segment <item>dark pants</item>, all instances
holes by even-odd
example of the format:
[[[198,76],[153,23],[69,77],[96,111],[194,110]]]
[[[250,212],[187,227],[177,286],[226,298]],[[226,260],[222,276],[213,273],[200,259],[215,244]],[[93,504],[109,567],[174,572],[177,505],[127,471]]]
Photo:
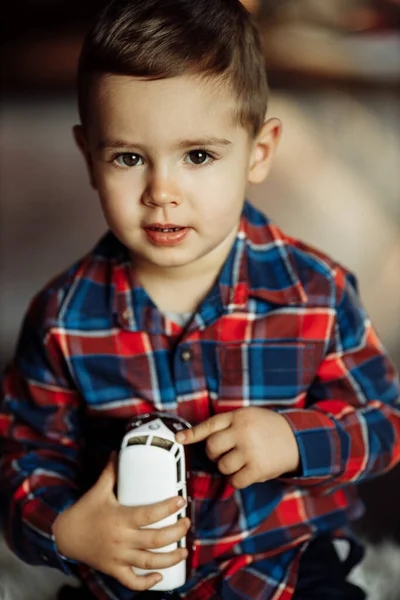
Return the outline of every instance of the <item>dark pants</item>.
[[[349,556],[345,561],[341,561],[329,536],[320,536],[311,543],[305,552],[300,562],[298,580],[293,600],[363,600],[367,597],[362,590],[346,580],[349,573],[355,565],[359,563],[363,555],[363,549],[356,544],[352,544]],[[147,591],[137,595],[134,600],[179,600],[180,596],[175,592],[155,592]],[[71,595],[59,595],[59,600],[94,600],[93,596],[87,592],[72,589]]]
[[[346,579],[353,567],[360,562],[363,556],[363,548],[356,543],[352,543],[349,555],[345,561],[341,561],[330,537],[326,536],[320,536],[309,545],[300,562],[298,580],[293,600],[363,600],[367,597],[360,588],[350,583]]]

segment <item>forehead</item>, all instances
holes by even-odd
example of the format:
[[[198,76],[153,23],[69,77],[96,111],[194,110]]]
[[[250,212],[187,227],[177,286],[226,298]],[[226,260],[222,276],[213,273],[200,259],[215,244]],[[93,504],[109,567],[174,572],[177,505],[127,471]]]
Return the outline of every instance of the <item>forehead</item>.
[[[90,96],[89,113],[89,128],[96,137],[129,135],[170,139],[182,136],[195,136],[200,134],[221,135],[234,134],[238,128],[234,121],[234,117],[237,106],[233,94],[228,85],[215,77],[207,79],[199,77],[186,75],[178,77],[155,80],[136,78],[127,75],[101,75],[94,81]]]

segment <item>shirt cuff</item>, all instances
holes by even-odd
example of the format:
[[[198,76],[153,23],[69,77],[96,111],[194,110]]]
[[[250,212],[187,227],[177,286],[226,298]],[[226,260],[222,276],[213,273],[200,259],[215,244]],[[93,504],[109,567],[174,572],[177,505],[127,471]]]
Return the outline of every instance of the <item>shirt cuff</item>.
[[[290,409],[279,412],[288,422],[294,434],[298,445],[300,457],[300,466],[294,477],[285,475],[285,479],[307,479],[314,478],[326,480],[341,474],[343,470],[341,433],[335,421],[332,417],[321,411],[313,409]]]
[[[67,575],[72,574],[68,564],[76,564],[76,561],[63,556],[58,549],[53,532],[53,525],[56,519],[63,511],[76,502],[77,498],[70,498],[65,498],[63,502],[58,504],[57,509],[50,506],[43,497],[41,500],[41,506],[36,506],[37,512],[33,519],[25,522],[25,533],[28,544],[29,563],[52,567],[60,570]],[[40,516],[35,516],[41,513],[46,516],[41,523]]]

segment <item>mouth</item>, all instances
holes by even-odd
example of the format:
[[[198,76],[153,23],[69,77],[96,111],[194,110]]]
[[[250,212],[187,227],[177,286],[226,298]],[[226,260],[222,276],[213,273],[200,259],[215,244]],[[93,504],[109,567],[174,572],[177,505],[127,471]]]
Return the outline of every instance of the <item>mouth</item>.
[[[168,227],[170,228],[162,227],[147,227],[145,228],[154,231],[156,231],[166,233],[179,231],[185,228],[177,227]]]
[[[154,223],[143,227],[146,228],[144,229],[166,233],[179,231],[187,228],[178,225],[172,224],[164,224]]]
[[[190,228],[186,226],[180,226],[176,224],[166,223],[167,224],[155,223],[150,223],[152,224],[142,226],[149,241],[153,244],[159,246],[174,246],[181,243],[186,238],[190,231]]]

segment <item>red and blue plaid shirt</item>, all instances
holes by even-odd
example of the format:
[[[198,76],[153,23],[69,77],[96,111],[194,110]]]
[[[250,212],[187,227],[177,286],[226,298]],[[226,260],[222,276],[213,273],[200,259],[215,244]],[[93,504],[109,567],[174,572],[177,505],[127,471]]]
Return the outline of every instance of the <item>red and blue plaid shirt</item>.
[[[94,483],[113,449],[118,449],[127,423],[135,415],[154,410],[173,412],[196,425],[214,413],[250,406],[264,407],[283,413],[294,430],[301,456],[301,471],[293,477],[280,478],[236,491],[207,458],[202,443],[192,448],[192,488],[195,511],[195,537],[192,578],[179,591],[186,600],[290,599],[293,593],[299,559],[310,539],[322,532],[340,533],[363,511],[353,484],[389,470],[400,458],[400,415],[399,390],[395,372],[359,301],[354,276],[320,252],[286,236],[251,205],[246,202],[237,239],[217,281],[185,330],[161,314],[135,278],[126,248],[109,232],[92,252],[51,283],[33,300],[22,328],[15,359],[4,374],[0,429],[2,448],[0,483],[8,543],[23,560],[36,564],[48,564],[80,575],[98,599],[129,599],[135,595],[114,580],[84,565],[72,564],[59,555],[52,532],[53,519]]]

